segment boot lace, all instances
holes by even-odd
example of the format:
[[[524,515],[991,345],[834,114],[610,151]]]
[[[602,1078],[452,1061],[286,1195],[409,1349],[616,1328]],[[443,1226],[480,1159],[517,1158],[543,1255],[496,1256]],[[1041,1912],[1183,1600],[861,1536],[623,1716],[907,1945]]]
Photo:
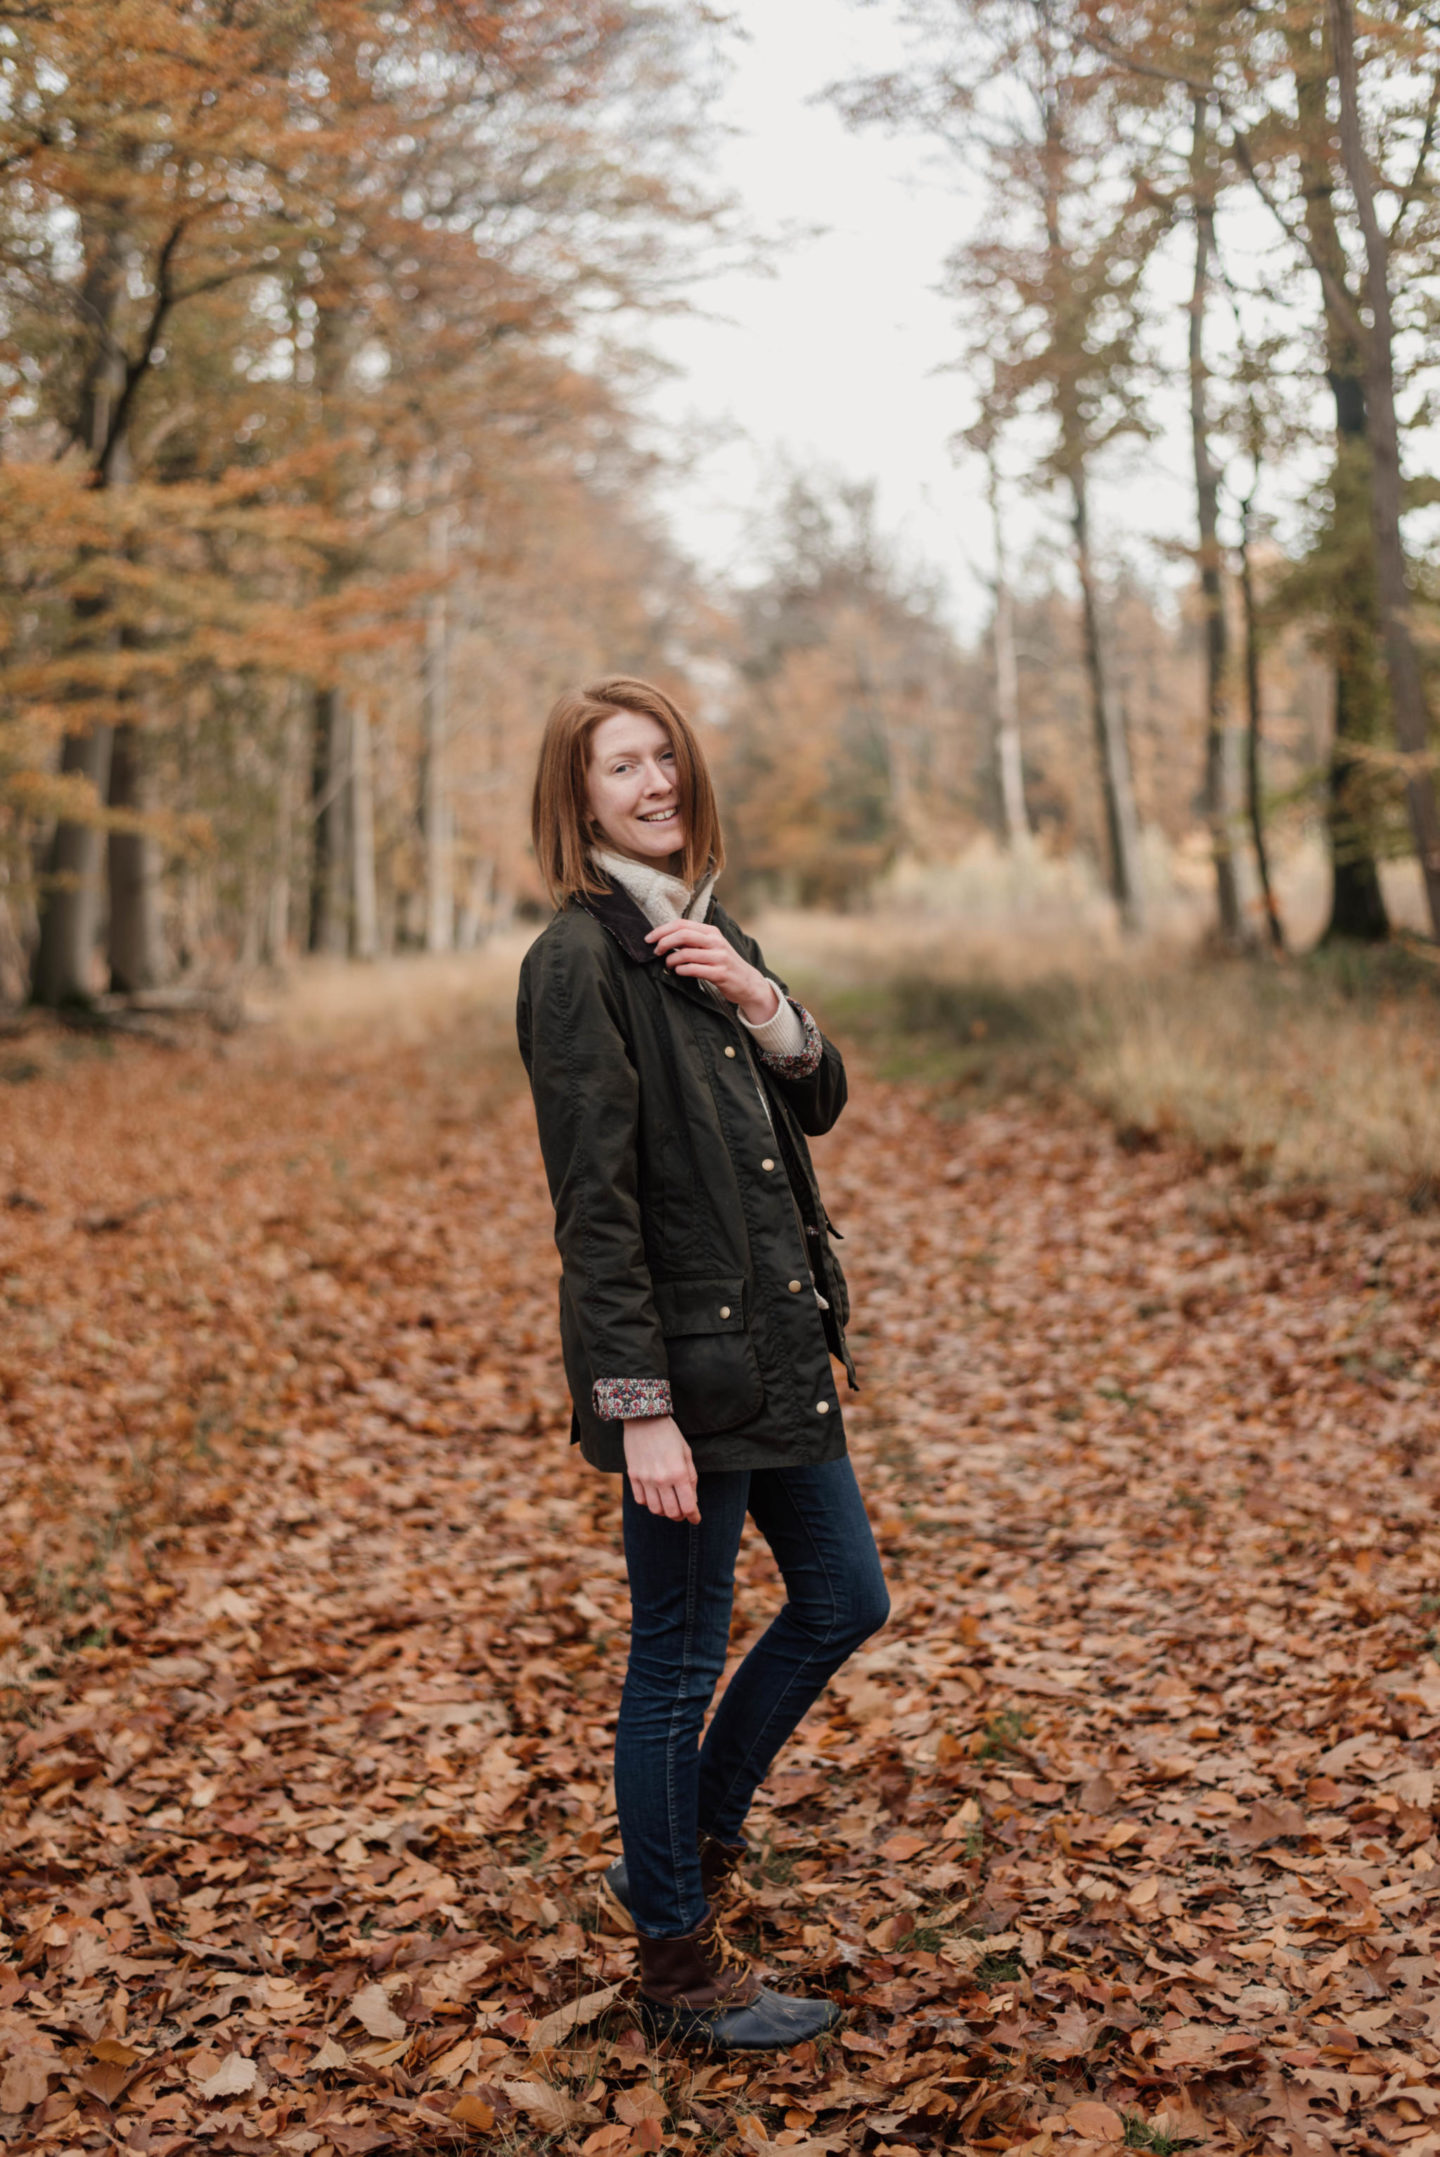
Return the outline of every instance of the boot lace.
[[[717,1974],[733,1972],[738,1975],[748,1974],[751,1968],[750,1957],[730,1939],[716,1921],[712,1930],[712,1948]]]

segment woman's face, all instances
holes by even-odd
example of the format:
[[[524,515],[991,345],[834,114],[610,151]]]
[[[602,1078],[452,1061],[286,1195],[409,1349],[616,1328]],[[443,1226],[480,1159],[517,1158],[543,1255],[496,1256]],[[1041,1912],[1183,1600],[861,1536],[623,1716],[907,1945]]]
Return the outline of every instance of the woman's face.
[[[621,711],[599,722],[591,738],[586,788],[591,815],[606,845],[617,854],[656,865],[679,853],[685,837],[673,749],[664,727],[648,716]]]

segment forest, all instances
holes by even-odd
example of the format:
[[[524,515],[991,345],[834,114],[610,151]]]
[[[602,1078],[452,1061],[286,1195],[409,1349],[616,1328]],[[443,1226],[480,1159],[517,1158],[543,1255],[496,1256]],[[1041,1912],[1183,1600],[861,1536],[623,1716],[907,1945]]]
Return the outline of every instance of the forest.
[[[891,543],[864,477],[792,470],[760,517],[747,577],[720,590],[681,555],[652,499],[661,444],[643,417],[647,321],[702,294],[708,267],[762,241],[710,183],[707,91],[724,65],[724,24],[690,5],[198,5],[20,1],[0,8],[0,532],[0,992],[64,1009],[216,982],[303,954],[467,949],[539,901],[521,814],[536,732],[556,686],[615,668],[660,676],[696,707],[722,771],[744,882],[773,898],[854,911],[977,843],[1089,863],[1129,929],[1146,923],[1146,856],[1209,860],[1211,934],[1225,948],[1285,941],[1276,884],[1288,848],[1324,842],[1330,895],[1314,928],[1330,939],[1381,940],[1392,926],[1381,870],[1408,861],[1424,892],[1404,926],[1433,928],[1440,894],[1431,749],[1435,50],[1424,15],[973,0],[895,0],[902,67],[829,89],[848,121],[922,142],[982,207],[944,269],[955,312],[956,436],[934,448],[974,472],[972,541],[992,554],[990,620],[967,642],[933,573]],[[1193,476],[1193,531],[1167,582],[1107,514],[1107,472],[1166,429]],[[1014,554],[1016,511],[1039,501],[1060,541]]]
[[[664,504],[691,448],[655,420],[661,330],[738,264],[783,275],[787,244],[717,181],[718,93],[744,23],[701,0],[0,0],[0,2150],[26,2157],[498,2152],[498,2157],[1121,2157],[1440,2157],[1440,841],[1436,802],[1440,23],[1409,0],[854,0],[893,34],[894,66],[846,74],[817,35],[813,83],[842,139],[904,143],[951,199],[954,424],[933,455],[967,475],[979,614],[888,520],[883,476],[780,458],[733,577],[692,561]],[[621,669],[658,679],[693,712],[720,782],[733,903],[848,1061],[849,1106],[816,1158],[843,1234],[859,1385],[843,1414],[894,1610],[798,1726],[749,1816],[726,1923],[774,1984],[835,2002],[837,2029],[786,2051],[722,2056],[647,2036],[634,2011],[636,1950],[597,1890],[620,1851],[611,1758],[631,1620],[615,1481],[577,1466],[557,1336],[554,1225],[514,1031],[516,969],[546,910],[525,832],[534,747],[558,690]],[[776,1566],[755,1534],[738,1560],[730,1671],[780,1604]],[[1151,529],[1163,475],[1182,475],[1184,534]]]

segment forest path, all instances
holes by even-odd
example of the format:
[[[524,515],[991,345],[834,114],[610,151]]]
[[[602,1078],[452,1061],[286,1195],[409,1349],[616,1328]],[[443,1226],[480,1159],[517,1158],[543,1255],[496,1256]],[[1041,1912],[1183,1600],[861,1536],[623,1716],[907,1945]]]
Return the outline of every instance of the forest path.
[[[0,1823],[9,1970],[0,1974],[0,2143],[12,2148],[334,2152],[488,2146],[839,2151],[1130,2146],[1440,2152],[1437,1781],[1440,1669],[1427,1653],[1440,1604],[1435,1358],[1440,1252],[1432,1219],[1257,1192],[1177,1151],[1126,1153],[1099,1121],[1018,1099],[956,1119],[937,1098],[865,1080],[820,1163],[853,1283],[863,1389],[847,1420],[896,1599],[894,1620],[803,1726],[754,1821],[759,1859],[734,1924],[785,1981],[828,1983],[850,2003],[838,2044],[747,2065],[648,2057],[611,1989],[630,1974],[627,1944],[593,1932],[593,1877],[615,1848],[607,1758],[625,1639],[614,1487],[571,1457],[552,1327],[556,1263],[531,1123],[497,1024],[390,1038],[249,1036],[214,1051],[83,1053],[34,1070],[7,1047],[0,1141],[0,1473],[7,1549],[0,1669],[12,1718]],[[776,1604],[769,1555],[747,1542],[736,1607],[737,1654]]]

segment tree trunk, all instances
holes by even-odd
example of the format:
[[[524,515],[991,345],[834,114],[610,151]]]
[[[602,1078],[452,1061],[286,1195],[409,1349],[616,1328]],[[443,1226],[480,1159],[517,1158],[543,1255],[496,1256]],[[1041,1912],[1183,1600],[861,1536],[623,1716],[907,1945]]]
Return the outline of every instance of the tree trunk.
[[[1083,644],[1107,840],[1109,883],[1125,930],[1137,934],[1143,926],[1143,899],[1139,869],[1139,834],[1124,717],[1108,678],[1100,626],[1088,516],[1088,435],[1076,381],[1071,372],[1062,371],[1056,382],[1060,467],[1071,490],[1076,569],[1081,589]],[[1053,81],[1048,84],[1044,101],[1043,210],[1055,308],[1072,282],[1071,264],[1063,239],[1061,204],[1068,167],[1060,98]],[[1060,314],[1051,319],[1052,333],[1060,335]]]
[[[96,991],[95,965],[100,919],[104,833],[99,823],[78,823],[61,819],[54,834],[45,868],[46,895],[32,974],[31,1001],[48,1009],[93,1002]],[[87,779],[94,792],[98,814],[107,799],[114,729],[98,724],[87,735],[66,735],[62,749],[61,774]]]
[[[272,965],[283,963],[289,948],[291,932],[291,900],[295,835],[294,805],[298,794],[298,780],[304,768],[304,726],[300,685],[292,685],[286,699],[279,770],[275,802],[275,827],[273,864],[267,892],[265,922],[261,948],[263,960]]]
[[[1377,660],[1373,553],[1367,528],[1363,569],[1332,610],[1331,629],[1338,642],[1334,687],[1334,739],[1327,776],[1325,822],[1332,863],[1331,913],[1321,941],[1383,942],[1391,931],[1373,842],[1375,775],[1366,753],[1378,732],[1380,681]],[[1332,482],[1337,530],[1350,527],[1356,495],[1368,493],[1369,456],[1363,387],[1359,380],[1331,377],[1337,417],[1337,453]]]
[[[343,955],[349,948],[349,863],[347,837],[349,781],[348,728],[343,698],[337,689],[326,687],[315,691],[312,724],[312,796],[313,842],[309,950]]]
[[[351,699],[350,716],[352,779],[351,837],[354,932],[353,947],[356,958],[372,961],[378,954],[378,921],[375,856],[373,766],[369,709],[364,697]]]
[[[1018,658],[1015,630],[1014,595],[1009,578],[997,461],[993,445],[987,451],[988,490],[992,514],[995,563],[993,637],[997,725],[996,746],[1003,816],[1007,843],[1019,855],[1028,850],[1032,836],[1024,794],[1022,741],[1020,726]]]
[[[1199,95],[1192,100],[1191,192],[1195,229],[1194,273],[1189,311],[1188,345],[1191,432],[1197,505],[1199,575],[1203,608],[1206,697],[1206,737],[1204,798],[1216,884],[1218,934],[1223,944],[1236,949],[1246,941],[1230,834],[1226,750],[1228,637],[1218,532],[1219,470],[1210,451],[1208,373],[1204,352],[1204,331],[1215,226],[1214,174],[1208,132],[1208,98]]]
[[[1082,463],[1072,462],[1071,478],[1076,565],[1081,590],[1083,641],[1108,845],[1109,882],[1124,927],[1134,934],[1143,927],[1143,903],[1139,867],[1139,835],[1125,726],[1105,664],[1089,535],[1086,479]]]
[[[1272,885],[1264,820],[1262,773],[1262,741],[1263,715],[1259,661],[1259,622],[1254,588],[1251,541],[1252,491],[1241,507],[1240,578],[1245,647],[1244,662],[1247,713],[1246,740],[1246,798],[1247,814],[1270,942],[1277,953],[1285,950],[1284,931]]]
[[[425,946],[431,952],[450,951],[454,943],[453,828],[446,773],[448,638],[446,589],[440,581],[429,601],[423,680],[423,761],[420,802],[425,874]],[[439,580],[448,573],[448,511],[442,506],[432,514],[430,541],[432,571]]]
[[[4,888],[10,877],[4,866],[0,864],[0,1005],[17,1004],[24,998],[28,976],[25,960],[24,939],[16,919],[16,911]]]
[[[1411,623],[1411,605],[1400,526],[1402,491],[1393,366],[1393,331],[1387,243],[1376,210],[1373,180],[1361,130],[1353,0],[1329,0],[1340,105],[1342,150],[1365,243],[1366,291],[1371,314],[1365,373],[1371,455],[1371,508],[1384,645],[1395,733],[1406,762],[1406,795],[1412,831],[1424,881],[1433,935],[1440,939],[1440,814],[1430,762],[1429,717]]]
[[[495,865],[492,857],[483,854],[475,860],[471,868],[466,899],[460,909],[457,931],[457,946],[463,950],[475,949],[484,941],[492,925],[495,903]]]
[[[108,948],[111,990],[131,994],[157,986],[165,974],[161,914],[161,854],[154,837],[138,831],[111,829],[107,843],[109,898]],[[109,801],[113,809],[143,812],[152,807],[143,736],[127,722],[115,730],[110,770]]]
[[[1364,754],[1376,732],[1374,559],[1367,535],[1364,563],[1335,593],[1330,625],[1335,642],[1335,735],[1327,781],[1326,830],[1332,865],[1331,912],[1322,940],[1382,941],[1389,934],[1389,922],[1373,847],[1372,774]],[[1323,272],[1321,287],[1327,375],[1335,410],[1334,532],[1343,536],[1350,528],[1349,504],[1368,480],[1368,434],[1362,355],[1335,294],[1348,292],[1348,261],[1334,211],[1328,56],[1317,49],[1310,24],[1297,20],[1286,32],[1295,84],[1303,213],[1310,253]]]
[[[46,890],[31,980],[31,1001],[45,1007],[90,1003],[96,993],[95,962],[101,915],[101,886],[105,834],[100,823],[74,824],[62,818],[55,831],[46,866]],[[132,475],[125,435],[115,435],[111,421],[124,390],[125,361],[112,340],[123,291],[123,247],[113,231],[91,253],[84,285],[85,303],[96,332],[96,346],[81,388],[75,444],[89,451],[95,490],[126,484]],[[108,798],[114,729],[108,723],[64,738],[60,772],[89,779],[101,810]],[[75,604],[74,643],[76,650],[105,644],[104,601],[90,597]]]

